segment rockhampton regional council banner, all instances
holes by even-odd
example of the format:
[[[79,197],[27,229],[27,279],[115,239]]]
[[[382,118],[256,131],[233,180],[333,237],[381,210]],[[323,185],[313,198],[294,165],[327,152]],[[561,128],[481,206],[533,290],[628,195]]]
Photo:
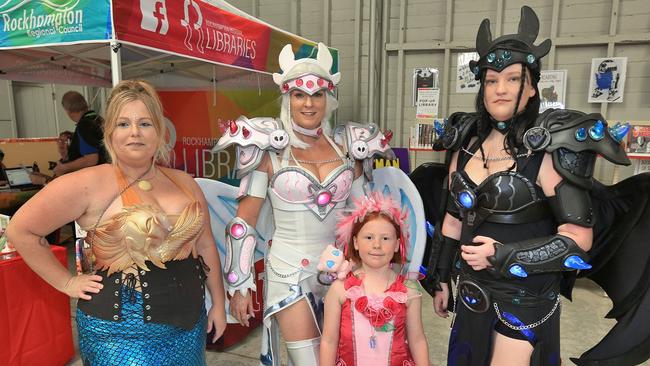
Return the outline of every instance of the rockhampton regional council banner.
[[[0,5],[0,49],[72,43],[87,41],[109,40],[112,34],[110,7],[110,0],[34,0],[30,1],[20,0],[1,0]]]

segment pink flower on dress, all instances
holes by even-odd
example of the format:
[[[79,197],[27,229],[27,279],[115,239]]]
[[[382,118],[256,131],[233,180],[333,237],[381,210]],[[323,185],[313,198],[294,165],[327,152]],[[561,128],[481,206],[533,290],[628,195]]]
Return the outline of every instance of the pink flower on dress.
[[[380,328],[393,319],[394,315],[393,311],[383,306],[380,308],[376,308],[369,305],[367,296],[362,296],[355,301],[355,306],[356,310],[363,314],[369,321],[371,325],[376,328]]]
[[[393,314],[395,314],[399,313],[402,307],[398,302],[394,300],[391,296],[387,296],[384,300],[383,303],[384,307]]]

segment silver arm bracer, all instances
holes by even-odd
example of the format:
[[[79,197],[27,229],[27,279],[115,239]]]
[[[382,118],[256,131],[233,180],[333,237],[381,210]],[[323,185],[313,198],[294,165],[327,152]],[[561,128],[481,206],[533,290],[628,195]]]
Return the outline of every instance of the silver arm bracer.
[[[235,217],[230,221],[226,227],[226,257],[224,267],[224,275],[228,288],[228,292],[232,295],[238,289],[244,296],[249,288],[255,290],[255,286],[253,266],[254,253],[256,245],[256,239],[257,233],[255,228],[239,217]]]

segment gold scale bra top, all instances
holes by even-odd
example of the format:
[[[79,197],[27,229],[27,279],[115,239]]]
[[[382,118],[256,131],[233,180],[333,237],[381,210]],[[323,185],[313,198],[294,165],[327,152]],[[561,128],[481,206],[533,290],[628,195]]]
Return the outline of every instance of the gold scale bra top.
[[[147,261],[160,268],[165,269],[165,261],[185,259],[194,251],[195,243],[203,229],[203,215],[200,204],[195,198],[191,191],[175,180],[162,168],[158,169],[175,184],[192,200],[182,211],[179,215],[168,215],[159,207],[150,203],[144,203],[133,186],[121,194],[123,208],[120,212],[98,225],[95,231],[88,233],[95,259],[95,268],[103,270],[108,269],[108,275],[131,267],[135,264],[140,268],[148,271]],[[129,183],[117,166],[116,173],[120,190],[124,189]],[[173,224],[170,218],[177,216],[177,220]]]

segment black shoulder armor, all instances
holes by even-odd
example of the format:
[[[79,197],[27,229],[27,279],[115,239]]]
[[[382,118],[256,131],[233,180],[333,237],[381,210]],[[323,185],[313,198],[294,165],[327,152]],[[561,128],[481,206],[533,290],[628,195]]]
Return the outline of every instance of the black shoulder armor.
[[[524,135],[524,144],[529,150],[536,151],[545,150],[553,155],[553,163],[556,170],[564,179],[583,188],[590,189],[592,184],[591,180],[597,155],[601,155],[612,163],[620,165],[631,165],[620,142],[622,136],[618,136],[618,126],[609,127],[607,122],[601,114],[597,113],[586,114],[582,112],[573,110],[560,110],[550,109],[541,114],[533,127],[526,131]]]
[[[466,139],[472,135],[472,131],[475,131],[480,118],[478,114],[476,113],[454,112],[448,119],[443,136],[435,142],[433,148],[438,151],[443,150],[450,150],[457,151],[462,146]]]

